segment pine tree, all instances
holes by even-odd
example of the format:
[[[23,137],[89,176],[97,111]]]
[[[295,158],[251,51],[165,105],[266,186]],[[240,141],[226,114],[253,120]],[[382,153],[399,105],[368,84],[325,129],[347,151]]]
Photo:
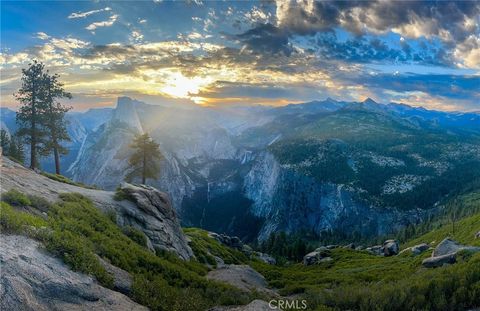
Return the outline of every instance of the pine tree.
[[[71,99],[72,97],[70,93],[64,91],[63,84],[58,81],[58,74],[50,75],[48,73],[44,75],[45,90],[44,94],[45,110],[42,124],[45,128],[47,138],[43,147],[42,152],[43,155],[47,155],[53,152],[55,165],[56,174],[60,174],[60,155],[68,154],[68,149],[61,145],[61,141],[71,141],[66,128],[67,123],[65,119],[65,115],[72,107],[67,107],[58,102],[58,99],[65,98]]]
[[[14,94],[15,98],[22,104],[16,116],[17,122],[20,126],[18,133],[30,146],[30,168],[35,169],[38,165],[37,153],[44,140],[45,132],[42,127],[42,115],[45,109],[44,94],[45,89],[44,76],[44,65],[36,61],[32,62],[27,69],[22,69],[22,84],[20,90]]]
[[[127,176],[127,180],[131,180],[136,177],[140,177],[144,185],[148,178],[157,178],[159,171],[160,171],[159,162],[163,157],[159,149],[159,145],[152,140],[148,133],[140,135],[136,136],[131,146],[135,151],[129,159],[129,163],[131,167],[131,172]]]
[[[7,155],[8,155],[10,143],[10,137],[6,130],[5,129],[1,129],[0,132],[0,145],[2,149],[2,154]]]

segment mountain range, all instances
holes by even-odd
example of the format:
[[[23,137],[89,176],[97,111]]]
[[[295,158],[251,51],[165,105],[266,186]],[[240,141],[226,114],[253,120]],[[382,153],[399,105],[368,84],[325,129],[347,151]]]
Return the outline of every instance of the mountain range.
[[[148,184],[167,192],[184,226],[194,226],[238,236],[245,240],[265,240],[274,232],[321,234],[325,232],[352,237],[369,237],[387,234],[435,215],[442,209],[444,200],[479,182],[480,174],[480,113],[441,112],[394,103],[380,104],[370,99],[360,102],[346,102],[330,99],[280,107],[216,107],[151,105],[126,97],[120,97],[115,109],[105,108],[68,114],[68,131],[72,139],[68,144],[70,154],[62,158],[63,173],[76,181],[113,191],[123,180],[128,170],[128,159],[132,151],[129,145],[136,134],[147,132],[159,143],[164,158],[160,177],[156,180],[149,180]],[[2,127],[12,133],[16,131],[15,112],[2,107]],[[41,163],[44,170],[52,170],[51,159],[43,159]]]

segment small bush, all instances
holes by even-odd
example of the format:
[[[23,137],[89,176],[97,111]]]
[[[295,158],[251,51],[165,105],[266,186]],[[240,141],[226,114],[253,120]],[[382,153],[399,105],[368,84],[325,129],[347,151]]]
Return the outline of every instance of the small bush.
[[[28,195],[28,199],[30,200],[32,208],[33,207],[41,211],[46,212],[48,211],[52,204],[49,201],[42,197],[34,195]]]
[[[28,213],[16,211],[6,202],[0,202],[0,231],[6,233],[26,233],[28,228],[28,227],[32,227],[39,228],[47,225],[46,221],[39,217],[34,216]]]
[[[117,187],[114,196],[114,200],[119,201],[128,200],[133,201],[133,200],[129,194],[120,187]]]
[[[28,197],[22,193],[14,189],[12,189],[7,192],[2,194],[1,196],[1,200],[13,206],[31,206],[32,203]]]

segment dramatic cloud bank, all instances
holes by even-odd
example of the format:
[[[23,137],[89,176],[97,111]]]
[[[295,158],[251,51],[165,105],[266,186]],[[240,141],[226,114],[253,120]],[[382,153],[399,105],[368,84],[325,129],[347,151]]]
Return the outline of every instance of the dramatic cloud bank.
[[[56,5],[39,2],[26,7],[11,2],[2,6],[1,96],[2,104],[15,106],[12,94],[19,84],[20,70],[33,58],[43,61],[65,81],[67,89],[74,94],[77,109],[113,103],[115,97],[122,94],[147,97],[153,101],[191,102],[210,105],[235,104],[259,104],[280,105],[330,97],[345,100],[362,100],[369,97],[381,102],[399,101],[414,105],[447,110],[480,110],[480,1],[300,1],[288,0],[272,2],[137,2],[104,2],[100,3],[74,2],[63,5]],[[17,20],[31,19],[30,27],[19,27]],[[41,16],[51,16],[51,26],[42,22]]]

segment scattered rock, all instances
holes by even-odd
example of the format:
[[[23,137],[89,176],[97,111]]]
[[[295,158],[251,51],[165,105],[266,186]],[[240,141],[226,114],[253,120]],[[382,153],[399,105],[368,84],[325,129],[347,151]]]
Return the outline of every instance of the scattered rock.
[[[377,245],[375,246],[367,247],[366,250],[367,251],[374,255],[383,256],[384,256],[383,250],[383,246],[381,245]]]
[[[399,252],[399,245],[397,241],[395,240],[386,240],[383,245],[383,252],[384,256],[390,256],[397,255]]]
[[[323,259],[327,257],[328,257],[329,253],[324,247],[321,247],[315,250],[316,251],[311,252],[304,256],[303,260],[303,264],[307,266],[319,263]]]
[[[358,246],[354,249],[358,251],[366,249],[363,247],[365,246]]]
[[[263,276],[248,265],[225,265],[209,272],[206,277],[210,279],[223,282],[231,285],[245,291],[249,291],[253,290],[270,292],[267,288],[267,282]]]
[[[254,255],[260,260],[268,264],[275,265],[276,263],[276,259],[271,256],[265,253],[258,252],[254,252]]]
[[[131,293],[131,288],[133,280],[130,274],[126,271],[111,264],[102,258],[97,256],[101,264],[105,269],[108,273],[112,275],[114,279],[114,290],[122,293],[128,295]]]
[[[224,245],[233,248],[240,250],[244,249],[243,248],[243,244],[239,238],[235,236],[233,237],[224,234],[220,234],[213,232],[208,232],[208,235]]]
[[[433,257],[427,258],[423,260],[422,265],[427,268],[431,268],[440,267],[446,264],[452,264],[456,262],[456,253],[451,253],[453,254],[449,254]]]
[[[424,243],[422,243],[417,245],[416,245],[412,247],[411,246],[411,250],[414,255],[418,255],[422,253],[430,248],[428,244]]]
[[[144,311],[149,309],[134,302],[124,295],[101,286],[92,278],[83,274],[71,271],[60,259],[52,257],[40,248],[40,243],[23,236],[2,235],[0,237],[0,260],[2,268],[0,280],[0,310],[34,310],[38,311],[59,310],[119,310],[123,311],[140,310]]]
[[[415,256],[420,254],[429,249],[430,249],[430,247],[429,245],[425,243],[423,243],[410,247],[406,248],[399,252],[399,254],[401,254],[406,252],[410,252]]]
[[[380,256],[390,256],[397,255],[399,252],[399,245],[397,241],[395,240],[387,240],[382,244],[384,245],[379,245],[368,247],[367,246],[366,251],[370,252],[372,254]]]

